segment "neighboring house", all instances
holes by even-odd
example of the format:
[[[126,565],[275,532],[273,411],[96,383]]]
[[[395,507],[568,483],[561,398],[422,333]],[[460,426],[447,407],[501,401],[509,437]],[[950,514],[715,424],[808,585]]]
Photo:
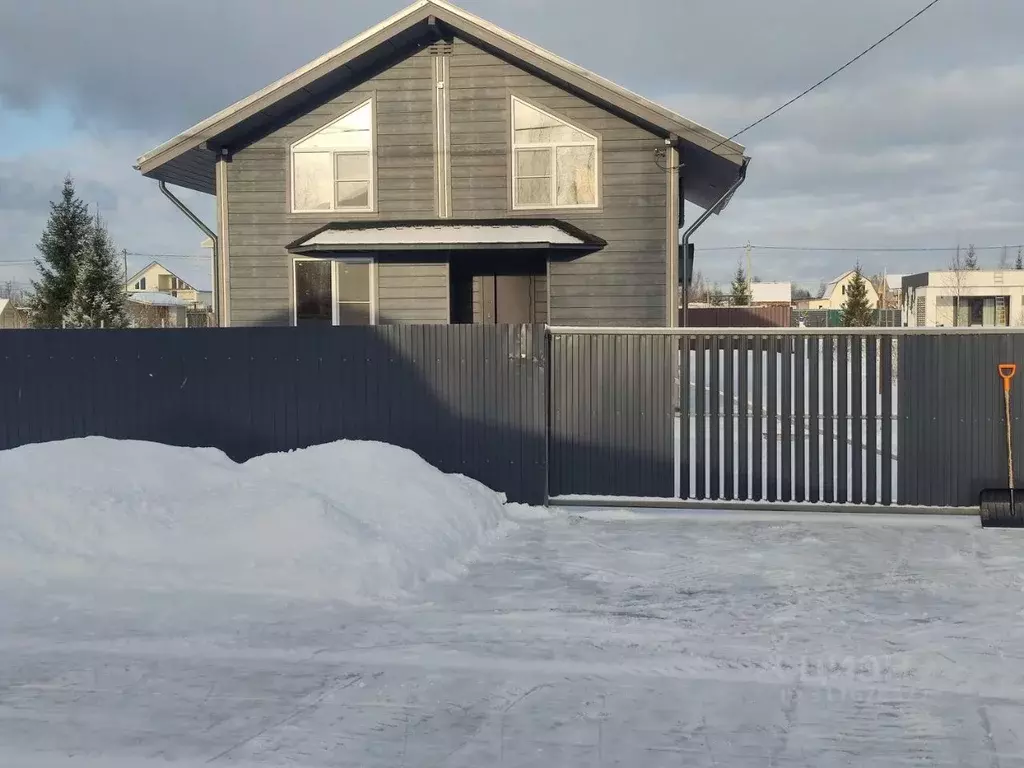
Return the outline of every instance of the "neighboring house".
[[[155,291],[132,291],[127,298],[127,309],[133,326],[144,328],[187,328],[187,312],[194,302],[167,293]]]
[[[902,308],[903,300],[902,280],[906,275],[891,275],[887,274],[885,277],[885,292],[880,297],[880,304],[881,308],[894,309]]]
[[[0,330],[22,329],[30,327],[28,313],[9,299],[0,299]]]
[[[751,305],[768,305],[777,304],[792,305],[792,282],[752,282],[750,286],[751,296]]]
[[[221,325],[548,322],[567,325],[676,325],[682,199],[719,212],[745,177],[747,161],[742,146],[441,0],[420,1],[315,61],[197,125],[141,157],[136,167],[147,177],[216,196]]]
[[[801,309],[805,308],[812,310],[820,309],[841,310],[846,302],[847,289],[855,274],[855,270],[850,270],[832,281],[827,285],[822,296],[816,299],[806,300],[806,307],[800,306]],[[879,295],[871,281],[864,277],[864,281],[867,291],[868,304],[873,310],[879,306]]]
[[[1010,269],[999,271],[969,270],[929,272],[903,276],[902,285],[908,327],[951,327],[1024,326],[1024,272]]]
[[[187,304],[202,310],[212,305],[211,278],[209,274],[209,263],[203,259],[197,259],[199,267],[186,265],[173,272],[156,261],[151,262],[126,281],[127,294],[160,292],[183,300]]]

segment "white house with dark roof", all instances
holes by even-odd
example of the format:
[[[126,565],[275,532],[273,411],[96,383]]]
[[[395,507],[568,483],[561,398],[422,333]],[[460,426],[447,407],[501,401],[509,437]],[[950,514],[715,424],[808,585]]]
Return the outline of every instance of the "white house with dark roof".
[[[212,301],[212,286],[211,265],[209,260],[197,257],[194,264],[185,263],[180,266],[176,265],[173,271],[157,261],[152,261],[126,280],[126,291],[130,298],[136,294],[162,294],[181,300],[184,304],[200,309],[209,309]]]

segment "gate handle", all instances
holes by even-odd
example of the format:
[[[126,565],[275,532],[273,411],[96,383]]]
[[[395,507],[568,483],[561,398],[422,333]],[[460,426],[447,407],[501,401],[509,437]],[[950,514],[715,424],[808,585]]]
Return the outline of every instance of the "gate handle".
[[[1017,364],[998,364],[998,370],[999,374],[1002,379],[1004,392],[1009,392],[1011,387],[1011,382],[1016,372]]]

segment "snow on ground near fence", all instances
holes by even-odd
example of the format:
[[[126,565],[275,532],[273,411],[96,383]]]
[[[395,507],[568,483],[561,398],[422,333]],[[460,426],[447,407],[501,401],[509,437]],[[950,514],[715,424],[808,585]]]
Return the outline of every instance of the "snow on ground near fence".
[[[239,466],[218,450],[186,448],[95,437],[22,447],[0,453],[0,577],[41,582],[95,580],[107,586],[287,594],[361,602],[399,596],[426,580],[460,573],[475,547],[516,526],[509,517],[530,514],[473,480],[440,472],[411,451],[380,443],[344,441],[289,453],[265,455]]]

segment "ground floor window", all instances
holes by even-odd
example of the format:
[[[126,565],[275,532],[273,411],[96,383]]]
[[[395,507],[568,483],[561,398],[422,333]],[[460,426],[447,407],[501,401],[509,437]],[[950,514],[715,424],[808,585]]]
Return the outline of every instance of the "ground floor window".
[[[294,269],[293,289],[294,325],[375,325],[374,263],[369,260],[296,259],[293,263]]]
[[[965,297],[960,299],[957,314],[957,325],[965,327],[1004,327],[1009,326],[1009,296],[989,296],[987,297]]]

